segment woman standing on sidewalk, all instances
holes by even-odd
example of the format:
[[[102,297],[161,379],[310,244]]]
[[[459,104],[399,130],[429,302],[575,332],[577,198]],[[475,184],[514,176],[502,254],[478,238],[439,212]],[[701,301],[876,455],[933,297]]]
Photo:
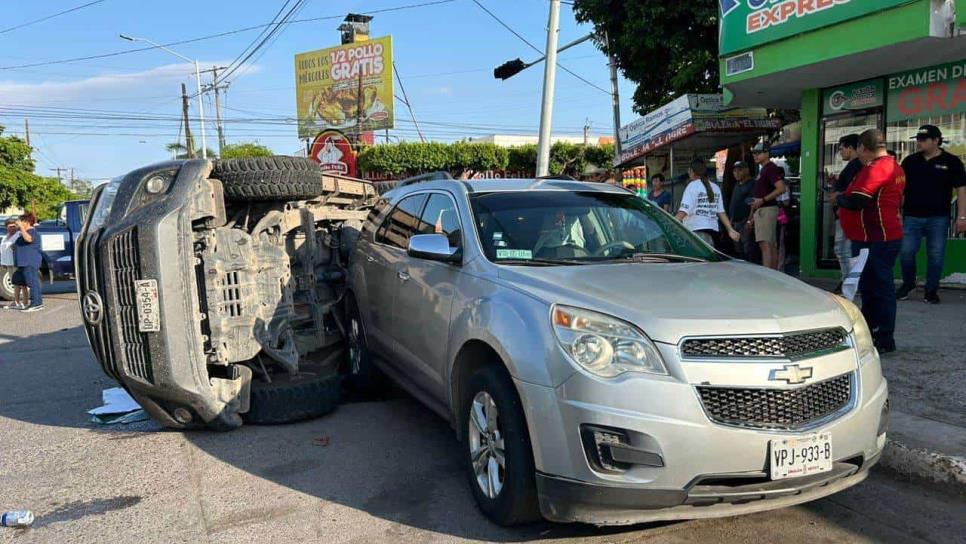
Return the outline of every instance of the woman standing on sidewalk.
[[[23,276],[26,284],[30,291],[30,303],[23,311],[32,312],[44,309],[42,298],[39,271],[42,261],[40,236],[34,227],[36,220],[35,215],[29,212],[22,215],[16,223],[20,236],[15,245],[15,256],[18,274]]]
[[[724,226],[731,239],[736,242],[740,239],[740,235],[733,227],[724,209],[722,194],[718,186],[710,181],[707,175],[707,163],[700,159],[694,159],[691,163],[689,170],[690,181],[686,187],[676,217],[686,227],[712,246],[716,246],[719,229],[719,219]]]

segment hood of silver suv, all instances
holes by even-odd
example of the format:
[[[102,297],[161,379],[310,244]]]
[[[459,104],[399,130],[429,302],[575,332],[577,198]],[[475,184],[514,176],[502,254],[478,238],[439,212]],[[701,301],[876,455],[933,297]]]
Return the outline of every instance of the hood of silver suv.
[[[582,307],[611,315],[635,324],[656,342],[675,343],[685,336],[705,336],[783,333],[839,326],[851,331],[849,319],[830,294],[784,274],[751,264],[733,261],[718,263],[676,263],[658,264],[632,263],[537,267],[499,266],[499,277],[506,286],[521,290],[550,304],[558,303]]]

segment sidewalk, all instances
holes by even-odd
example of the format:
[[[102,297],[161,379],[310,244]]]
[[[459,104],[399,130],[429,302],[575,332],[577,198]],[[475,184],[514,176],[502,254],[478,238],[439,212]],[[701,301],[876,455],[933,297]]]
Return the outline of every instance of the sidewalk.
[[[966,494],[966,289],[940,289],[941,305],[922,303],[922,288],[911,294],[909,300],[899,302],[896,329],[897,351],[881,358],[882,371],[889,383],[891,412],[888,446],[882,460],[882,465],[904,475],[938,483],[961,494]],[[829,290],[835,286],[833,281],[811,280],[811,284]]]

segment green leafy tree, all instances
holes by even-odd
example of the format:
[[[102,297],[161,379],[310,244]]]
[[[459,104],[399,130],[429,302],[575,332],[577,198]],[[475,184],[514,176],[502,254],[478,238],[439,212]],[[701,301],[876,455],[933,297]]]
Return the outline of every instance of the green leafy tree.
[[[224,146],[221,151],[221,159],[261,157],[272,157],[274,153],[271,149],[263,145],[253,142],[241,142],[234,144],[229,144]]]
[[[38,176],[33,173],[35,164],[31,157],[31,148],[20,138],[13,136],[1,136],[4,128],[0,125],[0,208],[18,206],[35,212],[40,219],[55,217],[60,203],[76,197],[56,179]]]
[[[598,40],[598,44],[606,53],[615,55],[619,67],[626,77],[638,85],[634,98],[635,109],[640,113],[646,113],[685,93],[718,93],[719,79],[718,52],[718,27],[719,13],[718,2],[711,0],[672,1],[662,0],[576,0],[573,10],[578,21],[592,23],[600,34],[609,36],[610,41]]]

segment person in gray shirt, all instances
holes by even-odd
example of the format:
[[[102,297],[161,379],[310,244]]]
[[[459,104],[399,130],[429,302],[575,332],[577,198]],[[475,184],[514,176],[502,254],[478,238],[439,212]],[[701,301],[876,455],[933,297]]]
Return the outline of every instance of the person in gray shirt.
[[[751,205],[754,185],[748,164],[742,161],[736,161],[733,165],[733,171],[736,183],[733,189],[728,208],[728,215],[732,219],[735,228],[741,235],[739,241],[735,243],[735,254],[740,258],[752,262],[760,263],[760,252],[754,238],[753,219],[751,215]]]

